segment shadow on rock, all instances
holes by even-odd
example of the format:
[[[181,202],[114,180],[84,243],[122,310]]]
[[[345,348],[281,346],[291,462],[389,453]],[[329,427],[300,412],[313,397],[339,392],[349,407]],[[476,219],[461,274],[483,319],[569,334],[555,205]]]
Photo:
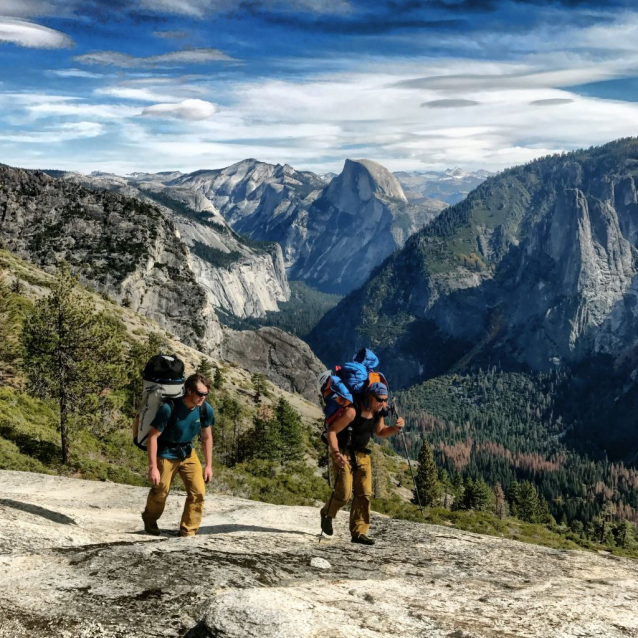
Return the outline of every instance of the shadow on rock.
[[[208,526],[199,527],[198,535],[209,534],[218,534],[234,532],[252,532],[269,533],[292,534],[308,536],[316,536],[314,534],[307,532],[264,527],[239,524],[222,524],[224,525]]]
[[[0,499],[0,505],[23,511],[30,514],[42,517],[53,522],[68,525],[77,525],[77,523],[71,518],[61,513],[46,509],[42,507],[9,499]]]

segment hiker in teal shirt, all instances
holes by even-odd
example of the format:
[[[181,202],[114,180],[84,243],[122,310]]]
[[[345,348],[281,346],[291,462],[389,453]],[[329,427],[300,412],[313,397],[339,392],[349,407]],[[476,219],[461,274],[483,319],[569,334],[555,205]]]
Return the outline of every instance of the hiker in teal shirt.
[[[149,479],[152,485],[142,517],[146,532],[155,535],[160,533],[157,522],[164,510],[166,500],[176,473],[180,475],[187,491],[187,497],[180,525],[179,536],[191,536],[196,534],[201,523],[206,483],[212,480],[212,450],[213,440],[211,428],[215,421],[213,408],[205,400],[211,385],[210,380],[199,374],[193,374],[185,381],[185,395],[161,406],[151,424],[151,429],[148,437]],[[192,444],[193,439],[201,432],[205,463],[203,470]]]

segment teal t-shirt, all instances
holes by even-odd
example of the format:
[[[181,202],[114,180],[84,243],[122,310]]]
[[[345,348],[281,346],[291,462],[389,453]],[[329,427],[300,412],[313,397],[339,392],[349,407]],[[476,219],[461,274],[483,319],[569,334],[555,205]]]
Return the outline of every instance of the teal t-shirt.
[[[182,398],[178,398],[173,400],[176,417],[173,424],[169,425],[171,414],[171,406],[167,402],[161,406],[150,425],[162,433],[158,438],[158,457],[170,459],[181,459],[179,453],[175,450],[175,446],[165,445],[169,442],[178,445],[190,444],[199,433],[201,428],[211,427],[215,422],[214,410],[210,404],[204,403],[206,415],[204,421],[200,423],[200,409],[199,405],[190,410],[184,403]]]

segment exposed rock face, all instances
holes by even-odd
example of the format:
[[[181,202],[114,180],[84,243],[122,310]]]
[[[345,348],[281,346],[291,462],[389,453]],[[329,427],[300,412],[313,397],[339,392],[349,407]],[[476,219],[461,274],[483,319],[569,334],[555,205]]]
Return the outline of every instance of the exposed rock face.
[[[421,525],[374,516],[372,525],[378,544],[371,549],[349,543],[346,516],[337,517],[334,538],[318,542],[318,508],[276,506],[209,494],[199,535],[189,539],[168,536],[152,537],[142,534],[140,515],[147,489],[6,471],[0,473],[0,566],[0,638],[140,638],[149,636],[251,638],[370,638],[391,636],[444,638],[514,636],[565,638],[576,636],[626,637],[638,633],[638,585],[634,561],[582,552],[558,551],[436,526]],[[170,495],[160,527],[176,531],[185,495],[177,490]],[[330,563],[329,570],[311,564],[318,558]]]
[[[42,172],[0,167],[0,237],[10,251],[50,271],[61,258],[67,260],[83,282],[109,294],[172,332],[182,341],[215,358],[221,357],[223,352],[232,352],[235,361],[242,359],[240,346],[250,352],[251,370],[265,373],[275,385],[310,396],[310,388],[315,382],[318,363],[305,343],[278,330],[268,334],[267,346],[264,336],[251,331],[239,333],[223,329],[214,310],[225,309],[241,316],[257,315],[276,307],[276,299],[289,295],[280,248],[275,245],[253,249],[202,201],[201,221],[198,214],[175,216],[176,224],[153,204],[105,190],[90,190],[70,180],[55,179]],[[102,182],[134,195],[138,192],[117,177],[101,175]]]
[[[186,342],[211,352],[217,352],[222,338],[221,327],[189,265],[189,253],[174,225],[162,215],[158,209],[143,202],[106,191],[91,191],[79,185],[52,178],[43,173],[0,166],[0,236],[9,250],[49,270],[61,259],[67,260],[84,283],[89,283],[151,318]]]
[[[343,172],[328,184],[313,173],[296,171],[291,166],[274,166],[251,160],[246,160],[227,168],[216,171],[201,171],[164,183],[171,188],[190,188],[205,195],[237,231],[258,240],[275,241],[281,245],[289,277],[302,280],[326,292],[344,293],[362,284],[373,268],[398,247],[403,245],[408,236],[433,219],[443,209],[441,204],[408,203],[399,183],[388,170],[369,160],[346,160]]]
[[[241,318],[263,316],[266,311],[278,311],[278,302],[287,300],[290,296],[281,250],[277,244],[259,244],[247,241],[232,230],[216,208],[202,192],[178,186],[167,188],[161,180],[177,180],[181,173],[161,173],[157,175],[138,173],[125,177],[102,173],[85,176],[75,173],[65,175],[66,179],[94,188],[107,188],[149,203],[157,207],[175,224],[181,238],[190,248],[189,263],[196,279],[206,292],[209,304],[217,309]]]
[[[463,202],[445,211],[434,223],[409,239],[401,252],[391,258],[362,290],[348,297],[320,323],[311,342],[325,360],[338,360],[361,345],[371,345],[389,362],[388,371],[402,386],[459,366],[484,362],[507,366],[527,365],[540,371],[561,363],[571,364],[601,353],[616,356],[635,342],[638,334],[638,202],[634,164],[638,155],[638,140],[624,140],[601,148],[542,160],[524,167],[512,169],[484,182]],[[328,352],[321,342],[332,345]]]
[[[313,353],[309,346],[302,341],[276,328],[262,328],[256,331],[240,331],[225,330],[225,337],[222,349],[222,356],[227,360],[237,363],[240,367],[252,372],[262,372],[276,385],[291,392],[299,393],[312,402],[318,402],[317,378],[325,368]]]

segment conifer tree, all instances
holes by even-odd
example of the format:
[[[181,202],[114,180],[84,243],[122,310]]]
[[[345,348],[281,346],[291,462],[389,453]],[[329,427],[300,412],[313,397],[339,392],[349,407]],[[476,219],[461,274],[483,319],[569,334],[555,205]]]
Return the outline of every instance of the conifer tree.
[[[423,440],[418,459],[419,466],[415,480],[417,489],[413,491],[413,502],[418,502],[417,494],[416,490],[418,490],[418,495],[423,506],[433,506],[437,505],[441,492],[441,486],[438,479],[438,471],[433,456],[431,448],[427,440]]]
[[[113,323],[102,313],[98,313],[93,302],[88,295],[81,292],[67,265],[63,264],[58,270],[56,280],[48,297],[41,301],[25,323],[22,335],[25,368],[29,383],[29,391],[36,395],[53,398],[58,406],[62,454],[62,462],[67,465],[70,460],[71,426],[88,425],[99,413],[102,399],[108,397],[109,391],[123,386],[126,380],[126,370],[121,336]]]
[[[519,483],[515,480],[510,483],[507,492],[507,499],[509,507],[510,514],[515,517],[519,517],[520,486]]]
[[[22,355],[20,344],[20,334],[23,317],[19,294],[16,290],[16,286],[9,286],[0,271],[0,384],[10,384],[19,386],[19,372]],[[13,281],[21,282],[17,278]]]
[[[500,483],[497,482],[494,487],[494,495],[495,513],[498,518],[502,520],[507,517],[508,511],[508,507],[504,492]]]
[[[520,486],[518,508],[518,518],[524,521],[532,523],[538,522],[539,510],[539,501],[536,489],[532,483],[528,481],[524,481]]]
[[[260,373],[253,373],[251,377],[251,382],[253,386],[255,393],[253,399],[255,403],[259,403],[261,401],[261,397],[262,393],[265,394],[264,390],[265,384],[265,378],[264,374]]]
[[[280,451],[278,457],[282,461],[287,462],[297,460],[302,457],[304,448],[301,417],[283,397],[279,399],[275,409],[275,418],[278,423],[279,431],[279,439]]]
[[[213,369],[208,359],[203,357],[200,361],[196,369],[196,373],[202,375],[211,381]]]
[[[222,388],[223,384],[223,376],[220,368],[216,367],[213,379],[213,385],[214,389],[218,390]]]
[[[493,495],[492,491],[485,481],[481,478],[478,478],[473,484],[471,508],[478,511],[486,511],[493,508]]]

